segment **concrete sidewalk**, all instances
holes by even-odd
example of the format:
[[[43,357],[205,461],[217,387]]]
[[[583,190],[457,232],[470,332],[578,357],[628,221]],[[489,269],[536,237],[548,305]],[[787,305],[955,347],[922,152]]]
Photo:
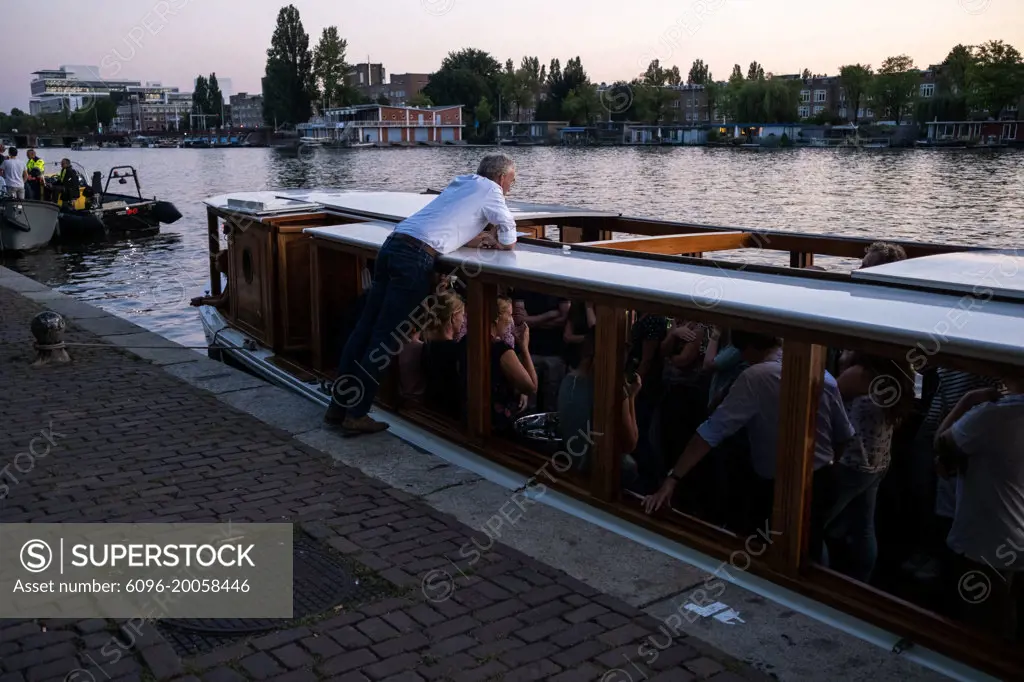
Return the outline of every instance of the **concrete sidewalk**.
[[[666,626],[643,611],[505,545],[496,542],[464,576],[449,558],[481,534],[418,498],[335,460],[375,456],[399,466],[415,450],[388,435],[345,442],[318,431],[319,408],[289,401],[290,395],[187,349],[70,348],[70,365],[35,369],[29,322],[44,306],[74,319],[66,341],[95,344],[101,336],[115,346],[174,345],[164,339],[0,268],[0,385],[5,386],[0,463],[18,478],[0,504],[0,522],[293,522],[354,566],[379,589],[355,608],[324,613],[278,630],[193,656],[184,655],[151,623],[138,633],[115,621],[0,621],[0,682],[202,679],[211,682],[251,679],[311,680],[602,680],[606,682],[768,679],[764,674],[681,631],[666,635]],[[13,459],[41,429],[49,427],[60,434],[49,454],[13,468]],[[698,582],[700,573],[680,566],[673,580]],[[115,661],[108,646],[114,636],[129,643]],[[425,494],[438,492],[428,475],[417,475]],[[467,472],[443,472],[446,481],[471,481]],[[472,503],[453,494],[450,507]],[[446,467],[433,463],[435,482]]]

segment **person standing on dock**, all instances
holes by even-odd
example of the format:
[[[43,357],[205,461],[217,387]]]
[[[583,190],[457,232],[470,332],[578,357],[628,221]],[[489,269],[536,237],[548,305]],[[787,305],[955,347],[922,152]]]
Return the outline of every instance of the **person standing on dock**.
[[[394,336],[397,329],[431,293],[437,258],[467,245],[485,248],[512,249],[517,241],[516,223],[504,200],[516,180],[515,163],[511,157],[501,152],[483,157],[476,173],[456,177],[444,191],[418,212],[401,222],[384,243],[376,260],[374,278],[361,316],[345,345],[332,395],[332,401],[324,417],[325,425],[339,428],[348,435],[378,433],[389,427],[367,416],[379,385],[379,377],[390,361],[390,355],[380,349]],[[489,224],[496,226],[496,235],[485,230]]]
[[[24,184],[27,178],[25,165],[18,157],[18,150],[14,147],[10,147],[8,151],[8,157],[0,167],[2,170],[3,181],[6,186],[6,191],[8,195],[17,200],[25,200]]]
[[[26,167],[27,178],[24,186],[27,200],[40,200],[42,196],[41,188],[43,179],[45,172],[45,164],[43,160],[38,157],[34,149],[28,149],[26,153],[27,160]]]

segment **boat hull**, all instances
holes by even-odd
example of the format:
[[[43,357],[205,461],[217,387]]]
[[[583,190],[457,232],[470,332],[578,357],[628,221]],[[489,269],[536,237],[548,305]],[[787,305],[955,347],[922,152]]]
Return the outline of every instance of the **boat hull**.
[[[36,201],[20,201],[4,198],[0,203],[0,246],[3,250],[28,251],[40,248],[47,245],[53,237],[57,227],[59,210],[57,206],[48,202]]]
[[[112,199],[118,203],[99,208],[70,211],[60,213],[60,239],[65,240],[78,240],[100,238],[112,233],[116,234],[131,233],[149,233],[159,230],[160,224],[171,224],[181,218],[181,214],[171,202],[161,201],[132,201],[131,198],[107,195],[108,202]]]

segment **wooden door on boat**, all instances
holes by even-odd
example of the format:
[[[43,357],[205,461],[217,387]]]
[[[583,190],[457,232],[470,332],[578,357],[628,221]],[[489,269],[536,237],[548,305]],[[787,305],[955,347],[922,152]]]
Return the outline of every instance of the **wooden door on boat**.
[[[230,240],[229,286],[232,293],[232,315],[237,325],[262,343],[272,346],[273,315],[268,288],[267,276],[271,250],[271,235],[266,226],[257,223],[247,225],[247,229],[233,229]]]

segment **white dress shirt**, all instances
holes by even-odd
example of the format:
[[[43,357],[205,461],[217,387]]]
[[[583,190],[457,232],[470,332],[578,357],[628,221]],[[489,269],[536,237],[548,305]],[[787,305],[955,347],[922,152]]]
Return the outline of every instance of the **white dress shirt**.
[[[996,401],[975,406],[952,426],[952,437],[957,448],[968,460],[966,471],[957,481],[963,487],[958,496],[953,524],[947,539],[947,545],[954,551],[998,570],[1024,571],[1024,553],[1017,553],[1024,544],[1024,417],[1024,394],[1011,394]]]
[[[475,237],[490,224],[496,225],[498,241],[504,245],[515,244],[517,231],[515,220],[508,208],[501,187],[496,183],[475,173],[456,177],[445,190],[422,209],[400,223],[394,231],[423,241],[441,254],[448,254],[463,246]]]

